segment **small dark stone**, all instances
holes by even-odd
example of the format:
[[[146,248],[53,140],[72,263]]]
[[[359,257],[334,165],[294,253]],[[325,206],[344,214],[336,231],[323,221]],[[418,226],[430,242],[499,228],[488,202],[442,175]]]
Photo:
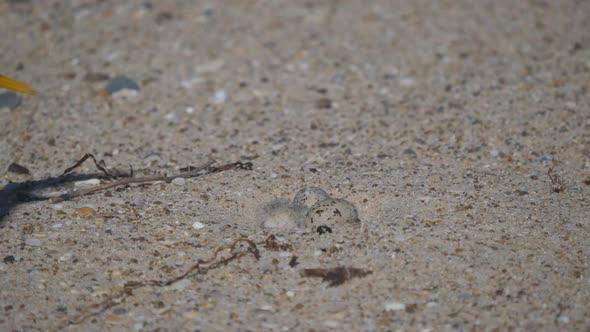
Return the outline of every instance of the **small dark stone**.
[[[515,190],[514,193],[520,196],[528,195],[529,193],[527,191],[521,190]]]
[[[159,13],[158,13],[155,19],[155,21],[157,24],[161,24],[171,20],[174,18],[171,12],[161,12]]]
[[[19,95],[13,92],[5,92],[0,94],[0,109],[5,108],[14,109],[20,105],[22,99]]]
[[[316,231],[317,231],[319,235],[322,235],[326,233],[332,233],[332,229],[329,226],[323,225],[320,226],[319,225]]]
[[[586,185],[590,185],[590,178],[583,181],[585,182],[582,182]]]
[[[127,313],[127,310],[124,308],[117,308],[113,310],[113,313],[116,315],[123,315]]]
[[[17,164],[13,162],[13,163],[10,164],[8,168],[8,172],[19,174],[28,175],[30,175],[30,171],[25,167],[21,165]]]
[[[125,89],[134,90],[138,91],[140,89],[138,84],[136,82],[125,76],[118,76],[108,81],[106,88],[109,93],[113,94],[117,92]]]
[[[15,257],[11,255],[4,257],[3,262],[7,264],[11,264],[15,262]]]
[[[408,148],[403,151],[403,154],[410,156],[412,158],[416,158],[417,156],[417,154],[413,149],[409,148]]]
[[[289,266],[293,268],[294,267],[298,265],[299,265],[299,264],[298,260],[297,262],[298,256],[292,256],[292,257],[289,263]]]
[[[330,109],[332,106],[332,102],[330,99],[326,98],[320,98],[316,103],[316,107],[320,109]]]

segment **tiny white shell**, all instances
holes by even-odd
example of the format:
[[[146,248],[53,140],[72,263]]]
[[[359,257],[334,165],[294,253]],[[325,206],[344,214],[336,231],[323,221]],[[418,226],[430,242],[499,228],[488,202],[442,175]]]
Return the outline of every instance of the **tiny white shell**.
[[[360,223],[357,211],[353,204],[343,199],[326,199],[314,204],[311,209],[307,212],[305,220],[306,227],[312,231],[316,231],[319,226],[327,226],[332,228],[344,223]]]
[[[307,186],[302,188],[294,197],[293,204],[300,205],[305,207],[309,209],[316,203],[326,199],[329,199],[330,197],[324,190],[318,187],[311,186]]]
[[[289,203],[288,201],[282,200],[276,200],[262,206],[257,213],[257,220],[260,226],[264,228],[269,228],[279,230],[294,230],[299,228],[303,228],[305,216],[307,209],[299,205]]]

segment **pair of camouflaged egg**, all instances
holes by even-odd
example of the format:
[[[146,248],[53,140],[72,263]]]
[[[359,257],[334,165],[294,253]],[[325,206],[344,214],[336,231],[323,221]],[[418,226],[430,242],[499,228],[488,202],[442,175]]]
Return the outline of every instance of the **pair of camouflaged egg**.
[[[322,233],[327,232],[331,233],[333,228],[345,223],[360,223],[357,211],[354,205],[343,199],[332,199],[326,192],[319,187],[303,187],[295,196],[292,203],[285,200],[276,200],[267,204],[260,209],[257,215],[258,221],[262,227],[280,230],[292,230],[305,229],[314,232]]]

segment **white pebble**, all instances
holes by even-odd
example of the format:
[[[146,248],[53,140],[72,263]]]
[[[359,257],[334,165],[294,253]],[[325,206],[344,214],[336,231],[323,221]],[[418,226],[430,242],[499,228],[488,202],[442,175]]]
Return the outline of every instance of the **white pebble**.
[[[323,200],[331,198],[322,188],[312,186],[308,186],[301,189],[294,197],[293,204],[304,206],[309,209],[315,204]]]
[[[203,64],[199,66],[195,67],[195,72],[200,73],[198,74],[210,73],[218,71],[224,67],[225,61],[222,59],[217,59],[210,62]]]
[[[337,227],[339,225],[345,223],[360,223],[357,211],[354,205],[343,199],[326,199],[314,204],[305,217],[306,227],[312,231],[316,230],[318,226],[327,226],[331,228]]]
[[[396,311],[405,310],[406,307],[404,303],[390,302],[389,303],[385,303],[385,311],[387,312]]]
[[[214,104],[221,104],[226,102],[227,98],[227,94],[225,90],[217,90],[214,95],[210,98],[210,102]]]
[[[257,221],[261,227],[282,230],[292,230],[303,227],[306,209],[301,206],[293,204],[283,200],[275,200],[261,207],[257,214]]]
[[[41,246],[42,242],[41,240],[34,238],[29,238],[25,240],[25,242],[26,244],[32,246]]]
[[[415,85],[416,83],[416,79],[412,77],[407,77],[400,79],[400,82],[399,82],[402,87],[411,87]]]
[[[561,324],[565,324],[569,323],[569,317],[565,315],[561,314],[559,314],[556,318],[556,322]]]
[[[59,257],[60,262],[61,261],[69,261],[72,257],[73,256],[71,252],[69,252]]]
[[[171,183],[178,186],[183,186],[187,183],[186,182],[185,178],[179,177],[172,180]]]
[[[164,117],[165,120],[171,121],[175,121],[177,117],[175,112],[171,112],[167,114]]]
[[[205,227],[205,224],[202,223],[197,221],[192,224],[192,227],[195,229],[201,229]]]

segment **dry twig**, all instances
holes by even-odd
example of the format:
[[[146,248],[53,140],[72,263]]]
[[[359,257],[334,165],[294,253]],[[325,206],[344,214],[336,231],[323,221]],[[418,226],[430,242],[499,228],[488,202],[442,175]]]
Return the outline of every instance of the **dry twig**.
[[[121,289],[111,294],[101,302],[92,304],[81,310],[81,313],[67,320],[62,322],[57,330],[63,330],[67,325],[80,324],[90,317],[97,315],[116,305],[126,298],[133,295],[134,291],[140,288],[148,286],[165,287],[173,284],[194,274],[204,274],[213,269],[226,265],[232,261],[240,259],[246,255],[251,254],[258,260],[260,257],[260,252],[257,246],[262,244],[266,248],[272,250],[277,247],[291,247],[287,244],[279,244],[274,236],[270,235],[265,241],[255,242],[246,238],[240,238],[236,240],[230,245],[218,247],[209,259],[200,259],[183,274],[164,280],[154,280],[132,281],[126,282]],[[229,250],[230,256],[218,260],[219,252]],[[238,248],[240,244],[246,244],[248,248],[244,249]]]
[[[183,172],[169,176],[165,174],[159,175],[140,177],[129,177],[90,188],[76,190],[53,198],[50,201],[54,203],[65,201],[76,197],[88,195],[115,187],[133,184],[154,182],[159,181],[163,181],[169,183],[176,178],[189,178],[196,177],[201,175],[219,172],[232,169],[237,169],[252,170],[252,163],[235,162],[215,167],[211,166],[216,162],[213,159],[201,165],[196,167],[190,167],[188,171]],[[88,158],[93,159],[97,168],[110,178],[115,178],[119,177],[107,169],[102,160],[97,162],[92,154],[86,154],[83,158],[78,161],[75,165],[65,170],[64,175],[76,168]]]

